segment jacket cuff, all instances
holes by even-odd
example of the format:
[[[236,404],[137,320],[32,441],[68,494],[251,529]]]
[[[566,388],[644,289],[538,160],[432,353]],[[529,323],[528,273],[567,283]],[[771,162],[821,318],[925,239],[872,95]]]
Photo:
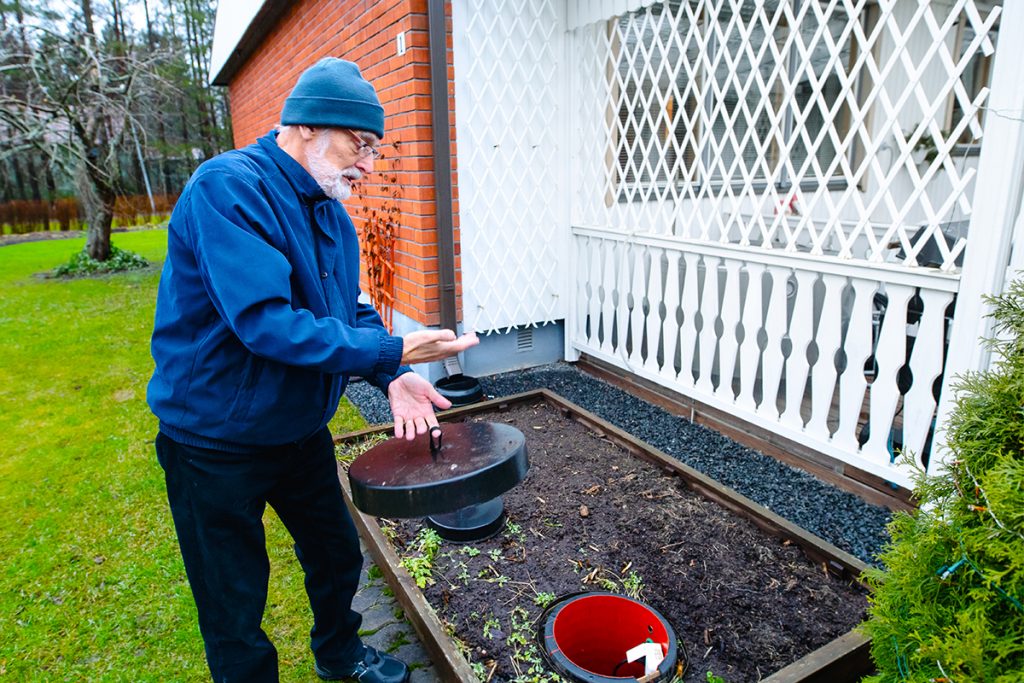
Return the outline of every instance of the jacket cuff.
[[[402,337],[398,336],[385,335],[380,336],[380,350],[377,362],[373,369],[373,375],[395,375],[399,368],[404,348],[404,341]]]
[[[381,335],[380,340],[380,351],[377,363],[371,376],[367,378],[370,382],[386,394],[388,386],[399,375],[412,371],[410,367],[400,365],[404,344],[402,337],[398,336]]]

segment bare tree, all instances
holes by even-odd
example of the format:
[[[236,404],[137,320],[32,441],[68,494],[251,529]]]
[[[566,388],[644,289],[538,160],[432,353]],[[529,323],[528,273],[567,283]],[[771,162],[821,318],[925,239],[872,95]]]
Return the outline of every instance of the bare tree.
[[[147,97],[172,86],[160,79],[158,67],[166,56],[155,50],[136,51],[124,38],[124,28],[118,16],[105,40],[95,33],[91,0],[81,0],[81,25],[58,30],[55,25],[37,24],[27,28],[30,34],[20,51],[4,55],[0,70],[17,73],[25,88],[0,94],[0,118],[14,137],[8,149],[34,148],[73,178],[86,213],[88,225],[86,252],[95,260],[106,260],[110,253],[110,233],[121,170],[121,158],[132,158],[133,131],[142,128],[137,118]],[[8,46],[17,42],[4,40]]]

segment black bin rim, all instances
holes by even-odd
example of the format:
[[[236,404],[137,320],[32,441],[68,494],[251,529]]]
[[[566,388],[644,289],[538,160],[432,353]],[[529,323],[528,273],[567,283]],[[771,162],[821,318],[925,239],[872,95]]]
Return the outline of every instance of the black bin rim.
[[[457,373],[436,380],[433,385],[438,392],[452,403],[452,407],[459,407],[479,402],[484,398],[483,388],[478,379],[474,376]]]
[[[563,609],[577,600],[598,596],[609,596],[623,599],[641,606],[651,612],[663,625],[668,636],[668,647],[664,658],[658,667],[658,676],[652,679],[650,683],[673,680],[676,675],[680,678],[685,674],[686,666],[685,652],[680,648],[676,634],[667,619],[657,610],[644,602],[619,593],[608,591],[584,591],[560,596],[547,607],[538,619],[537,640],[544,661],[560,675],[571,681],[578,681],[582,683],[607,683],[617,681],[636,681],[632,676],[611,677],[590,672],[570,662],[557,646],[554,634],[554,624],[558,615]],[[684,654],[680,661],[680,653]]]

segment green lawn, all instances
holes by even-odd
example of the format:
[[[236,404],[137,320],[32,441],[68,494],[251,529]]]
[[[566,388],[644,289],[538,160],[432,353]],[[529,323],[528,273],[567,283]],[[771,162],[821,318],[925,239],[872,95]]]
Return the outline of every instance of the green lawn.
[[[81,239],[47,241],[0,247],[0,563],[0,678],[22,681],[169,681],[208,680],[194,608],[178,552],[159,465],[151,447],[157,423],[145,404],[145,389],[152,367],[148,346],[159,270],[62,282],[35,277],[65,261],[83,246]],[[302,586],[302,576],[284,528],[271,512],[266,519],[272,567],[270,596],[264,627],[279,649],[282,681],[315,681],[307,644],[311,619]],[[154,230],[116,234],[113,243],[158,262],[165,253],[166,231]],[[331,427],[343,432],[363,426],[362,420],[347,402]]]

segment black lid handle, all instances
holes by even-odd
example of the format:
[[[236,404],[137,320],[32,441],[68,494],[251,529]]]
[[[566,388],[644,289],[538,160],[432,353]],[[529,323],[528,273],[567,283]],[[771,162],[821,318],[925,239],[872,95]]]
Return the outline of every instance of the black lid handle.
[[[442,431],[440,426],[432,426],[429,431],[429,436],[430,448],[432,457],[436,458],[441,449],[442,441]]]

